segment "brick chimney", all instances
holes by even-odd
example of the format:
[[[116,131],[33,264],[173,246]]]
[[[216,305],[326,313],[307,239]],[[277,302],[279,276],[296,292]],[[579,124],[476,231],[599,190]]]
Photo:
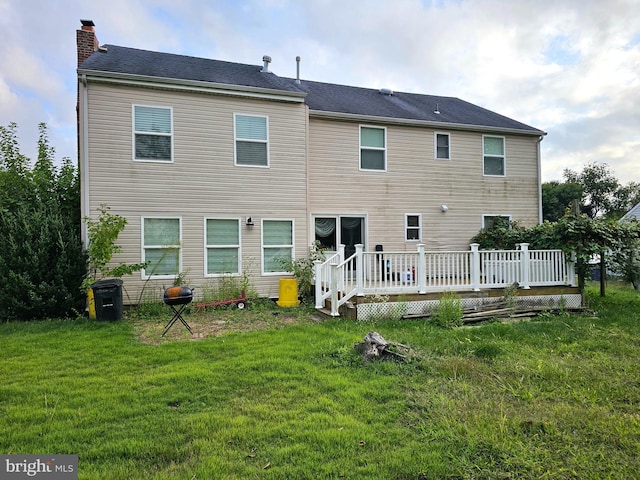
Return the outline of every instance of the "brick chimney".
[[[99,45],[98,40],[96,37],[94,28],[95,24],[92,20],[81,20],[82,28],[76,31],[77,45],[77,57],[78,61],[77,65],[79,66],[93,53],[98,50]]]

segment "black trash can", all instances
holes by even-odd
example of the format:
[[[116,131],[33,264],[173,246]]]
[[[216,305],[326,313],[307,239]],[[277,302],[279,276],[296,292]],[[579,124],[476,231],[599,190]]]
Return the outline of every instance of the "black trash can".
[[[118,279],[106,279],[95,282],[91,286],[93,291],[96,316],[96,320],[122,320],[123,308],[122,285],[122,280]]]

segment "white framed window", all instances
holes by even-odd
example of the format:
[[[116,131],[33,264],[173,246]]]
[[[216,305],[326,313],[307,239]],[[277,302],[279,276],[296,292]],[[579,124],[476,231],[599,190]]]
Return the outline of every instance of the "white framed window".
[[[505,137],[495,136],[487,136],[486,134],[483,138],[483,172],[485,176],[505,176],[506,174]]]
[[[239,275],[241,270],[240,227],[240,219],[236,218],[205,218],[205,276],[233,275]]]
[[[181,258],[181,218],[142,217],[142,262],[151,262],[142,272],[142,279],[155,278],[174,278],[182,271]]]
[[[498,223],[509,225],[512,219],[511,215],[505,214],[482,214],[482,228],[487,229],[491,228]]]
[[[365,170],[386,171],[386,128],[382,127],[364,126],[360,125],[360,169]]]
[[[132,105],[133,127],[133,159],[137,161],[162,162],[173,162],[173,142],[172,107],[166,107],[148,106],[140,105]]]
[[[434,159],[441,159],[450,160],[450,134],[446,133],[438,132],[434,132]]]
[[[286,273],[282,263],[284,261],[291,261],[294,257],[294,224],[293,220],[262,219],[262,274],[282,274]]]
[[[269,152],[268,117],[263,116],[240,114],[234,114],[235,159],[235,165],[242,166],[269,167]]]
[[[421,241],[421,214],[405,214],[405,241]]]

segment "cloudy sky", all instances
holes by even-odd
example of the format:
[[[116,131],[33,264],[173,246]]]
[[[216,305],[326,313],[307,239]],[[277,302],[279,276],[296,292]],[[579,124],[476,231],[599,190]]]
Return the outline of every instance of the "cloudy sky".
[[[38,123],[45,122],[57,157],[76,157],[76,57],[75,34],[81,19],[93,19],[100,43],[139,48],[258,65],[265,54],[272,56],[271,69],[280,76],[295,77],[295,56],[302,56],[301,77],[311,80],[400,91],[458,97],[548,132],[542,144],[543,181],[561,180],[564,168],[580,171],[588,162],[606,162],[620,182],[640,181],[640,2],[636,0],[180,0],[110,0],[101,2],[85,0],[0,0],[0,126],[16,121],[22,152],[31,158],[35,157]]]

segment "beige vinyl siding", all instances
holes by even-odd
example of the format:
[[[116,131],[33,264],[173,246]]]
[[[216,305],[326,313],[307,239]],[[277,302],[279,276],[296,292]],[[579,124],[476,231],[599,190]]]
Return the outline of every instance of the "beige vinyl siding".
[[[534,225],[538,220],[537,137],[506,135],[506,177],[483,177],[482,148],[482,132],[449,131],[451,159],[447,161],[434,159],[434,129],[419,127],[387,126],[387,172],[358,171],[358,141],[359,123],[321,119],[311,117],[309,130],[309,209],[311,214],[322,213],[348,214],[354,212],[367,213],[366,248],[373,249],[376,244],[383,244],[385,250],[415,250],[415,242],[406,242],[404,224],[406,213],[422,214],[422,240],[428,250],[469,249],[469,239],[481,228],[482,214],[507,214],[527,225]],[[449,207],[445,214],[439,207],[444,203]]]
[[[91,215],[95,216],[99,204],[106,203],[114,213],[124,216],[129,222],[117,242],[123,247],[115,262],[139,262],[141,258],[141,216],[182,218],[182,262],[187,284],[198,287],[213,283],[217,279],[205,278],[204,266],[206,257],[204,233],[204,218],[241,218],[242,266],[253,276],[252,285],[262,296],[278,296],[278,277],[260,276],[261,250],[260,220],[264,218],[285,218],[294,220],[296,227],[295,251],[298,256],[306,253],[308,241],[306,201],[306,111],[302,104],[107,85],[90,82],[88,91],[89,103],[89,202]],[[132,161],[132,104],[171,107],[173,111],[173,163]],[[234,113],[269,116],[269,168],[249,168],[234,165]],[[144,283],[138,274],[125,278],[126,302],[136,302]],[[163,288],[169,287],[170,280],[150,280],[144,293],[157,300]],[[245,227],[245,219],[250,216],[254,221],[254,227]]]

